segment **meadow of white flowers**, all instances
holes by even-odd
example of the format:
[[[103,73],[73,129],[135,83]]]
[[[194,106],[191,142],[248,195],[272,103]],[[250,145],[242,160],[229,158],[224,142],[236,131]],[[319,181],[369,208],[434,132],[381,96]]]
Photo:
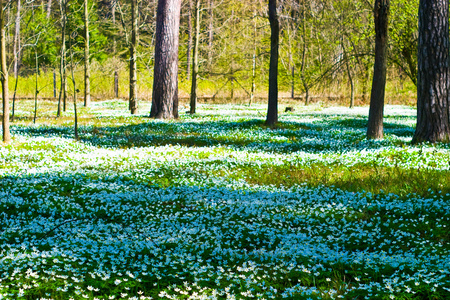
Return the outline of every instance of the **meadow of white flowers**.
[[[305,184],[283,187],[250,184],[245,177],[235,173],[236,167],[262,172],[262,166],[279,165],[344,164],[348,166],[364,163],[408,169],[428,169],[449,172],[450,151],[447,145],[409,146],[415,120],[415,110],[411,108],[388,106],[386,110],[386,138],[381,141],[366,141],[365,136],[367,108],[356,109],[308,107],[281,116],[282,126],[278,129],[265,128],[262,124],[265,106],[202,105],[197,116],[182,115],[181,121],[160,121],[126,115],[126,104],[111,101],[95,103],[91,111],[97,121],[96,125],[87,124],[80,127],[81,141],[73,141],[71,126],[19,125],[13,127],[14,140],[11,145],[0,147],[0,299],[340,299],[450,299],[450,194],[437,193],[427,198],[345,191],[329,186],[311,187]]]

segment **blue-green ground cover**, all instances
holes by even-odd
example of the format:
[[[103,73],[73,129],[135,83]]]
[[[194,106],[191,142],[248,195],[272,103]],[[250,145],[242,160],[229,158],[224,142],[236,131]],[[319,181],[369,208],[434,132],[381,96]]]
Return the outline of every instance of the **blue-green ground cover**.
[[[386,109],[386,138],[381,141],[368,141],[364,138],[367,108],[349,110],[345,108],[299,107],[294,113],[283,114],[278,129],[266,128],[263,123],[265,106],[202,105],[197,116],[182,115],[181,120],[168,122],[128,116],[124,101],[96,102],[90,110],[83,111],[91,117],[82,120],[80,141],[73,141],[70,119],[51,125],[50,119],[38,120],[39,126],[20,121],[12,128],[14,139],[10,146],[0,146],[0,299],[355,299],[450,299],[450,217],[449,172],[450,152],[447,145],[409,146],[415,120],[413,108],[391,106]],[[397,183],[396,194],[366,186],[365,172],[372,173],[369,183],[389,188]],[[349,175],[352,181],[339,181]]]

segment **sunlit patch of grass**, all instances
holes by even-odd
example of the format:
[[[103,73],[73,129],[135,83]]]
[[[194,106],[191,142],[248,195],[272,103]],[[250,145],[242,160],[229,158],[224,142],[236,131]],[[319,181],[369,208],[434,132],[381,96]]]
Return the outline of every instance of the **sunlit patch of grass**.
[[[262,166],[256,173],[251,165],[248,169],[241,170],[237,169],[233,171],[238,174],[242,174],[246,181],[252,184],[281,186],[290,187],[299,184],[305,183],[311,186],[333,186],[340,189],[357,192],[367,191],[374,194],[383,193],[391,193],[403,196],[410,194],[416,194],[422,197],[428,197],[439,192],[444,193],[450,193],[450,171],[442,171],[430,169],[406,169],[395,167],[380,166],[375,164],[366,164],[362,163],[350,166],[342,165],[344,164],[326,165],[318,163],[306,166],[291,165],[273,166],[274,165]]]

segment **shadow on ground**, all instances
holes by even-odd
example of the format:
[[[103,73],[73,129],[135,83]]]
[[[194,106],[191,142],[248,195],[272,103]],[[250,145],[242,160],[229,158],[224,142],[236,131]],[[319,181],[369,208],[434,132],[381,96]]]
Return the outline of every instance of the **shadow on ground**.
[[[165,122],[146,119],[141,124],[113,126],[80,126],[79,131],[80,141],[102,147],[125,148],[153,146],[178,145],[193,147],[216,146],[228,146],[236,149],[285,153],[302,150],[309,152],[354,150],[364,148],[371,149],[394,144],[401,145],[405,142],[394,138],[398,137],[411,138],[414,131],[412,127],[389,122],[384,123],[387,134],[393,138],[381,141],[369,141],[365,140],[367,118],[341,118],[324,116],[322,120],[312,120],[312,122],[280,121],[275,128],[266,127],[262,119],[244,119],[236,121],[191,121]],[[32,136],[46,136],[73,137],[73,126],[41,126],[31,127],[18,125],[12,127],[13,134],[24,134]]]

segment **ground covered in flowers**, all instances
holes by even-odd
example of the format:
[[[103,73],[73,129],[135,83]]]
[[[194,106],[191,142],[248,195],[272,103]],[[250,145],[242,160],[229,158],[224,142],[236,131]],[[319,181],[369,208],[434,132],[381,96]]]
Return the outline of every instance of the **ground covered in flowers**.
[[[450,151],[448,145],[409,145],[415,125],[415,110],[411,108],[388,106],[386,110],[385,139],[381,141],[366,141],[367,108],[348,109],[340,107],[298,106],[294,112],[282,114],[277,129],[264,126],[265,105],[201,105],[197,115],[182,114],[179,121],[159,121],[146,118],[149,106],[141,107],[142,116],[128,116],[125,101],[94,102],[92,109],[81,109],[80,141],[74,141],[71,113],[59,121],[53,118],[49,102],[35,124],[31,123],[29,104],[19,103],[16,120],[12,128],[13,143],[0,147],[0,299],[357,299],[450,299]]]

